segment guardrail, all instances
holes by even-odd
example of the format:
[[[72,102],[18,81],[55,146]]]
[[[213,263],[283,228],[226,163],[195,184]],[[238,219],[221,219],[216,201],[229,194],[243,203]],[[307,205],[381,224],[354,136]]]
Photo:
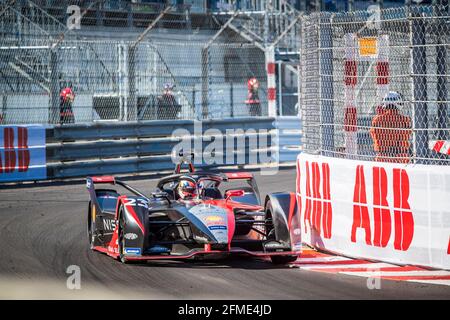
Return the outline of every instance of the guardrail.
[[[262,165],[278,163],[294,163],[299,151],[300,139],[299,118],[280,119],[262,118],[248,118],[198,121],[188,120],[115,123],[74,124],[58,126],[0,126],[0,157],[0,164],[2,155],[5,161],[0,171],[0,182],[72,178],[90,175],[118,174],[165,171],[173,169],[174,157],[179,151],[192,152],[196,155],[195,162],[197,167],[217,167],[243,165]]]
[[[172,153],[182,142],[197,154],[199,150],[201,154],[214,142],[218,147],[211,156],[215,162],[210,164],[202,158],[202,163],[196,166],[208,167],[244,164],[249,164],[252,157],[259,164],[263,162],[261,156],[264,152],[266,157],[273,158],[271,149],[274,119],[269,118],[261,119],[245,119],[195,121],[154,121],[134,123],[102,123],[82,126],[78,125],[62,126],[49,129],[47,133],[47,169],[48,177],[55,178],[62,178],[100,174],[131,173],[153,171],[169,170],[173,168]],[[234,133],[233,146],[226,140],[231,140],[228,134]],[[242,139],[242,134],[244,138],[238,149],[236,139]]]
[[[287,117],[280,117],[276,119],[275,126],[277,130],[278,137],[279,155],[279,163],[288,163],[295,162],[299,153],[302,151],[301,144],[301,137],[302,133],[301,126],[301,118],[294,116]]]

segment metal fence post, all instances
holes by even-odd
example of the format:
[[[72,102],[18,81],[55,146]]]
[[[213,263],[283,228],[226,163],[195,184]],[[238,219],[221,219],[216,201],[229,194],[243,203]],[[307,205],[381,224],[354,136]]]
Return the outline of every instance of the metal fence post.
[[[266,47],[265,54],[266,66],[267,78],[268,112],[268,117],[277,117],[277,105],[276,94],[277,86],[276,82],[275,53],[275,49],[273,45],[271,45]],[[278,107],[281,109],[281,106]]]
[[[436,14],[438,18],[436,22],[435,34],[437,46],[436,47],[436,56],[437,78],[437,129],[438,127],[437,139],[441,140],[445,140],[449,139],[448,128],[448,118],[447,83],[447,56],[446,47],[443,43],[441,33],[444,35],[448,35],[448,26],[443,21],[445,15],[444,8],[436,5]]]
[[[428,130],[427,132],[428,124],[427,95],[426,62],[426,53],[425,24],[419,13],[414,10],[411,24],[412,50],[412,69],[413,91],[413,109],[414,113],[413,126],[415,136],[414,145],[417,159],[417,163],[425,163],[424,159],[428,158]]]
[[[209,92],[209,49],[207,46],[206,48],[202,48],[201,56],[202,62],[201,60],[202,70],[201,74],[202,80],[202,118],[207,120],[209,112],[208,108],[209,100],[208,94]]]
[[[136,120],[137,116],[137,101],[136,92],[137,94],[136,87],[136,51],[137,47],[131,44],[128,49],[128,90],[129,88],[128,99],[129,103],[126,105],[128,106],[124,112],[124,121],[132,121]]]
[[[233,118],[234,118],[234,88],[232,80],[230,83],[230,117]]]
[[[332,156],[334,151],[334,109],[333,70],[333,56],[332,21],[333,15],[330,13],[319,13],[319,47],[320,69],[320,93],[321,115],[321,122],[322,126],[321,131],[321,144],[322,154],[327,156]]]
[[[48,117],[48,123],[54,124],[59,122],[59,93],[58,70],[58,56],[56,50],[51,50],[50,53],[50,99]]]

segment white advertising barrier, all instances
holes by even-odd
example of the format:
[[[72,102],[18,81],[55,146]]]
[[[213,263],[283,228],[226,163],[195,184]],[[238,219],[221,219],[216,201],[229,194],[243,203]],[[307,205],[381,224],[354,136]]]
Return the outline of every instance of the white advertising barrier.
[[[450,269],[450,166],[408,165],[361,161],[333,158],[303,154],[299,154],[297,161],[297,201],[300,214],[303,242],[317,248],[357,258],[366,258],[401,264],[411,264],[446,269]]]
[[[46,168],[46,132],[44,126],[18,126],[13,125],[9,126],[0,126],[0,182],[24,181],[46,179],[47,175]]]

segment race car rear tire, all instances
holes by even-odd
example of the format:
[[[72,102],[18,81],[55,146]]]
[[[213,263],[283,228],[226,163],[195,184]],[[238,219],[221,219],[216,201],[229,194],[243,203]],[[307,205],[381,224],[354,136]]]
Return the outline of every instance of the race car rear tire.
[[[298,256],[294,255],[285,255],[287,256],[282,255],[278,255],[276,256],[272,256],[270,257],[273,264],[281,265],[282,264],[288,264],[293,262],[297,260]]]
[[[88,209],[87,226],[87,231],[88,241],[90,246],[90,250],[94,248],[94,237],[93,235],[95,231],[95,222],[92,216],[92,211],[91,213],[92,208],[92,204],[90,200]]]

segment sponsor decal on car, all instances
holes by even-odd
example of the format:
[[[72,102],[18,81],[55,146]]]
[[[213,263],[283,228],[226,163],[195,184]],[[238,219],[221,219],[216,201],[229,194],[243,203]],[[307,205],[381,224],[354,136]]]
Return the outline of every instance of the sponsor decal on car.
[[[219,243],[228,243],[228,218],[227,211],[220,207],[212,205],[199,204],[189,209],[189,211],[202,221],[205,227],[209,229]]]
[[[208,230],[226,230],[227,228],[226,226],[222,225],[215,225],[207,227],[210,229]]]
[[[170,252],[170,248],[169,250],[168,248],[163,246],[156,245],[148,249],[149,252],[154,253],[168,253]]]
[[[134,233],[126,233],[124,236],[125,239],[128,240],[134,240],[138,238],[138,235]]]
[[[114,231],[116,227],[116,221],[113,219],[103,219],[103,225],[105,230],[108,231]]]
[[[205,223],[206,221],[207,226],[216,225],[223,225],[225,223],[225,219],[223,217],[219,216],[209,216],[205,218]]]
[[[141,249],[139,248],[125,248],[125,253],[128,254],[141,255]]]

